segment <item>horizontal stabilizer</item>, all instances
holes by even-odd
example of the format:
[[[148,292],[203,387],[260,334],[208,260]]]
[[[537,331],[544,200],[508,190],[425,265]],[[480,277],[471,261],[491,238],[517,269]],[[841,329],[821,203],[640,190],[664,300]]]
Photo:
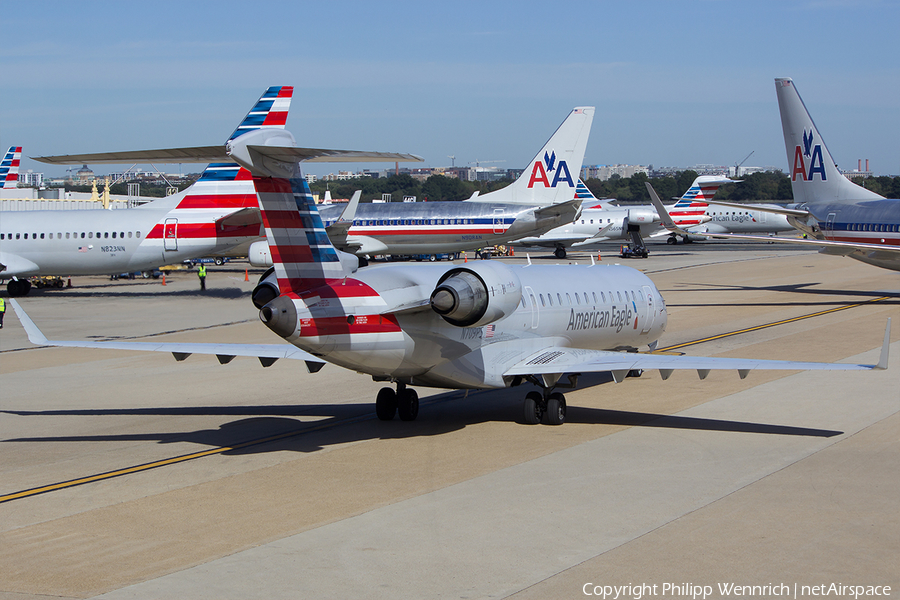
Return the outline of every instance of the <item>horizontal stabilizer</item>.
[[[150,150],[34,157],[34,160],[50,164],[125,164],[145,163],[168,164],[197,163],[219,163],[232,161],[224,145]],[[423,162],[422,158],[416,155],[401,153],[373,152],[286,147],[249,146],[254,150],[263,155],[285,162],[332,162],[336,163],[359,162]]]

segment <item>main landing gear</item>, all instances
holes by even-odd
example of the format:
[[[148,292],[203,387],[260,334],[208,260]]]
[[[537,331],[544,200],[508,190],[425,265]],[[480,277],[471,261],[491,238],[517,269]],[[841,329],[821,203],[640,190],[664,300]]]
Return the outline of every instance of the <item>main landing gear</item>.
[[[558,392],[546,393],[550,391],[545,389],[543,394],[536,391],[529,392],[526,396],[524,402],[524,415],[526,424],[534,424],[543,423],[551,425],[560,425],[565,422],[566,412],[566,403],[565,396]]]
[[[394,418],[395,413],[399,414],[401,420],[406,421],[411,421],[415,420],[418,414],[419,406],[418,394],[413,389],[408,389],[404,383],[398,383],[396,393],[392,388],[386,387],[381,389],[378,393],[376,399],[376,414],[379,419],[384,421],[388,421]]]

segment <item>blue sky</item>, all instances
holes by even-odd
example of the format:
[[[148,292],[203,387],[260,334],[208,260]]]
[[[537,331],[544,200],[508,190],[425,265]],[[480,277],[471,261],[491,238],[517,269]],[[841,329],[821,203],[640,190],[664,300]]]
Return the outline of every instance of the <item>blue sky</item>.
[[[716,0],[629,3],[600,1],[532,2],[270,1],[251,7],[250,2],[60,2],[5,0],[0,7],[0,147],[23,144],[25,156],[205,145],[223,142],[267,85],[294,85],[295,91],[287,126],[301,146],[410,152],[424,156],[426,166],[480,161],[503,160],[498,166],[523,167],[575,105],[597,106],[585,164],[619,163],[688,166],[701,163],[732,164],[755,152],[746,165],[787,167],[773,81],[775,77],[792,77],[839,166],[852,167],[867,157],[876,174],[900,174],[900,53],[896,36],[900,21],[900,3],[894,0],[790,0],[747,2]],[[23,167],[59,176],[65,170],[24,159]],[[332,164],[306,168],[320,175],[336,169]]]

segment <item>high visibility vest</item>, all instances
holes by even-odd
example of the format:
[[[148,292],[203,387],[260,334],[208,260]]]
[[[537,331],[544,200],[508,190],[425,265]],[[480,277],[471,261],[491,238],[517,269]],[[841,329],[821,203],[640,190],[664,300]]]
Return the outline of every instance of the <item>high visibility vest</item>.
[[[5,300],[2,298],[0,298],[0,312],[5,312]]]
[[[205,265],[201,265],[199,268],[198,272],[198,276],[201,277],[206,277],[206,269]]]

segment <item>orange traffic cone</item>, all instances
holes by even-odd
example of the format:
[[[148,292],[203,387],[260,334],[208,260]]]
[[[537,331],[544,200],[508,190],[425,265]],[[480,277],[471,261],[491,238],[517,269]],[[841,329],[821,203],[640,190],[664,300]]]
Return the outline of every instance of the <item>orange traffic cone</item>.
[[[163,273],[162,278],[162,285],[164,286],[168,285],[166,283],[166,278],[165,273]]]
[[[602,261],[601,253],[598,250],[598,254],[597,257],[598,261]]]
[[[73,287],[72,285],[71,278],[68,278],[67,285],[66,287],[68,288],[72,288]]]
[[[245,281],[249,282],[249,274],[248,269],[245,269]]]
[[[464,263],[467,263],[468,262],[467,257],[467,253],[464,252],[463,254],[464,256]]]
[[[509,248],[509,256],[514,256],[514,249],[511,245]]]

